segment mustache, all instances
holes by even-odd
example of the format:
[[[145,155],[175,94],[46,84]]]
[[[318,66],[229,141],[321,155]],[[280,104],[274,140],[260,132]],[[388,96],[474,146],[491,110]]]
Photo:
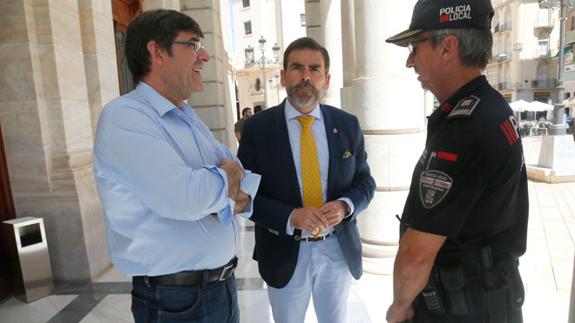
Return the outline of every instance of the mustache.
[[[311,84],[309,79],[307,79],[302,81],[295,86],[294,87],[295,90],[303,88],[308,88],[314,91],[316,90]]]

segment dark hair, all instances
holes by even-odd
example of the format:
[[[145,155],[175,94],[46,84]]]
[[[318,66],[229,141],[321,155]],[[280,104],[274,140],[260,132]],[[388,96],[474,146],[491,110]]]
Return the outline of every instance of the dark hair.
[[[204,36],[198,23],[188,16],[180,12],[172,10],[160,9],[156,10],[146,11],[136,17],[129,25],[127,29],[125,47],[125,55],[129,68],[136,83],[149,73],[151,63],[150,56],[147,47],[148,42],[153,40],[162,48],[166,49],[169,55],[172,56],[172,43],[180,31],[191,31],[203,39]]]
[[[262,109],[263,109],[261,105],[258,105],[254,107],[254,113],[256,113],[262,111]]]
[[[493,38],[490,30],[466,29],[441,29],[439,30],[430,31],[431,41],[433,47],[435,47],[441,40],[449,35],[453,35],[459,40],[459,57],[464,65],[471,67],[477,67],[484,70],[492,56],[492,52]]]
[[[248,111],[252,109],[248,107],[245,107],[247,108],[242,109],[242,116],[245,116]]]
[[[307,37],[303,37],[298,39],[289,44],[289,45],[284,52],[283,61],[283,66],[284,70],[287,70],[288,64],[288,57],[290,53],[294,50],[299,50],[308,49],[320,51],[323,54],[325,69],[328,73],[330,65],[330,60],[329,55],[327,50],[315,40],[311,38]]]

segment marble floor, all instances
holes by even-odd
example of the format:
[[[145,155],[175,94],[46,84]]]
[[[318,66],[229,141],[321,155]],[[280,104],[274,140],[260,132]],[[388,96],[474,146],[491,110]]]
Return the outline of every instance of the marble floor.
[[[526,300],[524,306],[524,316],[527,323],[545,322],[554,323],[567,322],[574,254],[575,220],[575,183],[551,184],[529,182],[530,216],[527,253],[521,258],[520,268],[526,289]],[[130,280],[113,267],[92,284],[70,285],[58,285],[55,294],[28,304],[14,298],[10,298],[0,303],[0,323],[64,323],[133,322],[130,312]],[[263,323],[272,322],[270,309],[264,284],[258,274],[256,264],[251,258],[253,243],[253,228],[243,222],[241,235],[242,245],[239,266],[237,270],[239,301],[242,323]],[[359,281],[355,281],[348,299],[349,309],[348,323],[356,323],[385,322],[385,312],[391,300],[392,288],[392,276],[365,274]],[[311,305],[305,322],[316,322]]]

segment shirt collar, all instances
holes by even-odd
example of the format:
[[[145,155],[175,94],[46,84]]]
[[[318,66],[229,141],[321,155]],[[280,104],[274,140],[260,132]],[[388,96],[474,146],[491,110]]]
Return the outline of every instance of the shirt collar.
[[[164,97],[159,93],[152,87],[143,81],[140,81],[135,90],[135,93],[141,97],[148,102],[153,109],[161,116],[172,110],[177,108],[174,104]]]
[[[456,106],[459,101],[475,91],[475,90],[481,86],[488,84],[485,76],[482,75],[470,81],[460,88],[445,101],[441,104],[438,110],[448,113],[452,110],[454,106]]]
[[[285,101],[285,114],[287,121],[292,120],[305,114],[300,113],[290,102],[287,98]],[[318,103],[311,112],[306,115],[309,115],[314,116],[317,120],[321,120],[322,119],[322,115],[319,103]]]

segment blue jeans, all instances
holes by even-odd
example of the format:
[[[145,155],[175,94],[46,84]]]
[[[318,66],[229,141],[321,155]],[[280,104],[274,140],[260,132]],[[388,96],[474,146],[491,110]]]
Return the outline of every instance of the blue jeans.
[[[199,287],[179,287],[150,285],[144,277],[133,277],[132,303],[131,309],[136,323],[186,322],[203,323],[239,323],[239,310],[237,300],[237,290],[234,275],[225,281],[208,283]]]

